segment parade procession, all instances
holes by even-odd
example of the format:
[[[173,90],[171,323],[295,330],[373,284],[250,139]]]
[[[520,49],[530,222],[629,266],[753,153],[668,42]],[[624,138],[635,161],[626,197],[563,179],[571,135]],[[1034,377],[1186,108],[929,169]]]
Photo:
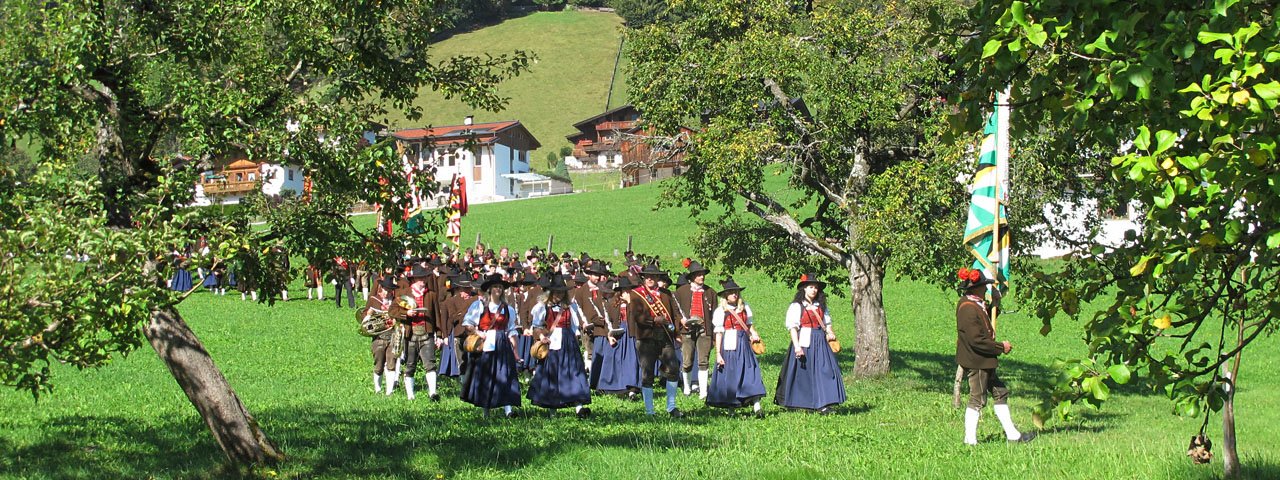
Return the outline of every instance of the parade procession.
[[[484,417],[499,408],[511,418],[524,403],[549,410],[572,408],[580,419],[591,416],[592,395],[611,395],[643,402],[644,412],[651,416],[660,409],[674,419],[686,415],[676,405],[677,395],[696,396],[709,407],[749,410],[753,416],[763,416],[762,403],[767,394],[758,357],[766,352],[741,286],[729,277],[720,282],[718,290],[706,283],[709,270],[694,260],[684,259],[682,272],[665,272],[654,259],[626,252],[626,266],[615,273],[609,264],[587,256],[553,255],[532,247],[520,258],[480,247],[475,254],[417,257],[408,252],[399,264],[374,280],[365,306],[356,311],[360,334],[371,338],[372,390],[389,396],[401,391],[411,401],[421,393],[415,374],[421,364],[428,399],[440,402],[440,381],[455,382],[460,400],[480,408]],[[807,273],[796,282],[796,294],[784,322],[791,339],[783,371],[776,384],[773,401],[784,409],[829,414],[847,398],[837,357],[840,348],[826,304],[825,282]],[[655,405],[655,383],[665,394],[665,404]]]

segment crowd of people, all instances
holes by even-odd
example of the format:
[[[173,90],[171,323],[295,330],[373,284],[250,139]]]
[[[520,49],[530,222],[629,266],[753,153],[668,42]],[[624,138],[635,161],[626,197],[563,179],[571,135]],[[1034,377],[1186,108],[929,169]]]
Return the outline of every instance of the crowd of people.
[[[573,408],[580,417],[589,416],[592,395],[610,394],[643,401],[646,413],[655,414],[654,386],[665,387],[667,415],[679,418],[685,414],[676,407],[677,394],[697,395],[711,407],[746,408],[760,416],[766,392],[757,355],[764,349],[742,286],[727,278],[716,289],[707,283],[708,269],[687,258],[675,280],[652,259],[626,252],[626,267],[616,274],[609,264],[587,256],[551,255],[533,248],[517,260],[506,249],[450,256],[415,257],[408,251],[402,264],[380,274],[357,317],[372,335],[373,388],[391,396],[399,382],[408,398],[416,398],[416,374],[421,366],[429,399],[439,400],[439,377],[457,378],[461,399],[488,411],[500,408],[509,416],[526,398],[532,405],[549,409]],[[793,336],[773,398],[781,406],[826,414],[846,399],[837,357],[838,345],[825,304],[824,283],[808,274],[797,283],[797,295],[786,319]]]
[[[742,287],[731,278],[709,286],[709,269],[687,258],[674,278],[652,257],[625,252],[625,266],[615,273],[611,264],[584,255],[554,255],[534,247],[517,256],[505,248],[495,251],[479,247],[449,254],[417,256],[407,249],[396,264],[376,271],[336,256],[328,269],[308,264],[303,275],[309,298],[324,300],[325,283],[333,285],[339,309],[345,289],[348,307],[355,307],[357,292],[367,300],[355,313],[362,332],[371,337],[372,385],[378,394],[393,395],[398,386],[411,401],[419,394],[417,378],[421,369],[428,399],[439,402],[441,377],[457,381],[459,398],[482,409],[484,417],[496,408],[513,417],[524,400],[544,409],[573,409],[579,417],[589,417],[593,395],[615,395],[643,402],[646,414],[655,415],[655,386],[664,387],[666,414],[677,419],[684,416],[676,401],[678,394],[696,395],[710,407],[747,410],[760,417],[767,392],[758,358],[765,350]],[[827,305],[824,282],[811,273],[797,279],[795,295],[786,311],[784,325],[790,339],[773,394],[774,403],[787,409],[829,414],[847,398],[837,355],[841,350]],[[997,356],[1010,352],[1009,342],[996,342],[984,293],[991,282],[978,271],[962,269],[957,318],[957,358],[970,384],[970,399],[965,418],[965,443],[976,443],[977,420],[988,396],[995,398],[993,409],[1011,442],[1028,442],[1035,433],[1022,434],[1013,424],[1007,404],[1008,390],[996,374]],[[227,286],[236,287],[235,274],[217,270],[197,273],[207,288],[224,295]],[[180,265],[171,283],[173,289],[191,289],[191,276]],[[243,298],[253,290],[239,283]]]

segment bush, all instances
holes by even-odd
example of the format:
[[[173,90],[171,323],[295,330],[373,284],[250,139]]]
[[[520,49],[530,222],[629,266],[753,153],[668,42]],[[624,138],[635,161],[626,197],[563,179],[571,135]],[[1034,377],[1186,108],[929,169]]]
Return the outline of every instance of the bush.
[[[614,8],[616,14],[622,17],[627,27],[632,28],[641,28],[650,24],[657,23],[667,20],[668,16],[668,0],[609,0],[609,6]]]

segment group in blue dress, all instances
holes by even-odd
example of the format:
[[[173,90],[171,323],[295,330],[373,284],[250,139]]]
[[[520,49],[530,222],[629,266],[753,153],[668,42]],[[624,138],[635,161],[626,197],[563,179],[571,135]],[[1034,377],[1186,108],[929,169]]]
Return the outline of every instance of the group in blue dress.
[[[623,274],[613,278],[600,263],[590,263],[588,274],[594,276],[573,291],[567,281],[572,276],[554,271],[540,275],[534,288],[515,287],[532,279],[530,273],[515,269],[509,276],[499,271],[483,277],[463,271],[454,272],[444,289],[451,295],[441,301],[436,321],[444,344],[440,366],[446,376],[460,376],[459,397],[489,414],[492,409],[501,408],[507,416],[514,416],[523,401],[550,410],[573,408],[580,418],[590,418],[593,393],[635,397],[644,392],[640,342],[634,328],[644,320],[637,296],[625,294],[638,288],[634,275]],[[842,373],[831,342],[836,341],[821,279],[808,273],[800,278],[795,295],[785,314],[785,327],[790,340],[773,395],[775,403],[787,409],[829,414],[846,399]],[[721,282],[706,328],[713,333],[715,362],[706,390],[707,407],[748,411],[762,417],[766,389],[759,358],[763,348],[751,306],[743,297],[744,288],[731,278]],[[588,333],[592,354],[588,361],[583,354],[583,333]],[[655,277],[656,265],[640,271],[646,280]],[[655,282],[648,291],[664,292],[664,285]],[[673,396],[673,382],[667,382],[668,396]],[[387,357],[388,367],[396,361]]]

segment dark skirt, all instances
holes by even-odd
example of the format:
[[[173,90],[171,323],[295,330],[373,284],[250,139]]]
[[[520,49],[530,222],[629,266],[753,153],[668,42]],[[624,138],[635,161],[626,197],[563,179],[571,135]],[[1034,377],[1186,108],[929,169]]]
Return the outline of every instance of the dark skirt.
[[[523,364],[523,370],[530,371],[534,368],[534,360],[531,355],[531,347],[534,341],[532,336],[528,336],[521,334],[516,337],[516,346],[519,357]]]
[[[177,291],[188,291],[192,289],[193,285],[192,277],[189,271],[185,269],[179,268],[175,273],[171,279],[170,289]]]
[[[590,404],[591,400],[586,372],[577,337],[567,330],[562,339],[562,348],[558,350],[549,350],[546,358],[540,362],[530,382],[527,397],[533,405],[546,408],[562,408]]]
[[[454,335],[450,334],[441,350],[441,356],[438,368],[439,375],[450,377],[459,377],[462,373],[458,355],[456,351],[456,339]]]
[[[636,340],[628,334],[624,334],[617,342],[617,346],[610,346],[606,337],[596,337],[592,373],[593,381],[592,388],[605,393],[623,393],[629,391],[631,386],[639,385],[641,380]]]
[[[235,271],[229,271],[228,276],[228,286],[237,288],[238,284]]]
[[[727,408],[736,408],[753,404],[759,399],[764,397],[766,392],[757,358],[751,349],[749,335],[741,330],[733,329],[725,334],[737,334],[737,348],[733,350],[722,350],[725,365],[716,369],[712,376],[706,402],[708,406]]]
[[[203,279],[202,286],[210,289],[218,287],[218,279],[216,274],[210,273]]]
[[[495,351],[473,355],[470,367],[471,371],[462,387],[461,400],[481,408],[495,408],[505,406],[519,406],[521,402],[516,359],[505,336],[499,338]]]
[[[784,407],[808,409],[814,410],[842,403],[847,399],[841,371],[835,355],[826,341],[824,330],[813,328],[809,348],[804,349],[805,355],[802,360],[796,357],[793,345],[789,345],[775,392],[775,403]]]

